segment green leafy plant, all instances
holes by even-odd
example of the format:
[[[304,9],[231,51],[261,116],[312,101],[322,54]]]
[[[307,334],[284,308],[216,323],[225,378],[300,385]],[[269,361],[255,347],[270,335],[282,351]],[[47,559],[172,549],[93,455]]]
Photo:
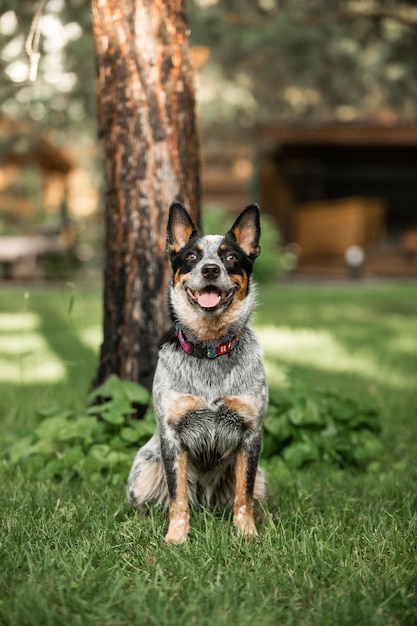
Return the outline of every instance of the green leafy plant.
[[[143,420],[132,419],[138,404],[150,404],[150,394],[145,388],[130,381],[122,381],[116,376],[110,376],[105,383],[89,394],[87,407],[84,413],[77,413],[58,407],[36,412],[40,421],[32,433],[16,441],[6,452],[6,458],[11,465],[19,465],[30,475],[37,475],[41,478],[80,479],[90,482],[94,482],[108,476],[113,482],[125,481],[136,450],[148,440],[155,428],[152,410],[147,411]]]
[[[33,431],[10,446],[6,452],[7,462],[11,465],[18,465],[30,476],[37,476],[41,479],[54,478],[67,480],[80,479],[91,483],[107,478],[116,483],[126,480],[136,449],[145,443],[156,429],[152,408],[147,411],[143,420],[132,419],[138,404],[150,404],[150,394],[145,388],[132,382],[120,380],[117,376],[110,376],[105,383],[88,395],[88,405],[83,413],[78,413],[59,407],[38,411],[39,422]],[[382,455],[383,449],[378,435],[380,428],[378,414],[374,408],[361,406],[352,400],[328,393],[289,390],[284,392],[271,391],[269,408],[264,421],[263,459],[280,458],[288,467],[299,468],[310,462],[317,461],[365,469],[374,467]]]
[[[280,456],[287,465],[294,468],[299,468],[310,462],[319,460],[344,467],[350,466],[362,469],[376,469],[383,453],[383,446],[379,437],[380,423],[378,412],[374,406],[363,406],[351,399],[327,392],[318,392],[289,390],[284,392],[271,391],[269,408],[264,421],[264,440],[263,455],[265,459]]]

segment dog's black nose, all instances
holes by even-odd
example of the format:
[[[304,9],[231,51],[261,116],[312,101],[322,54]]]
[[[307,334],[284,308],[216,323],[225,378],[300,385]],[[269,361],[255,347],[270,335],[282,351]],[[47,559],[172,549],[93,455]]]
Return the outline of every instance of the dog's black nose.
[[[217,264],[211,263],[206,263],[201,269],[202,274],[205,279],[210,280],[212,280],[217,279],[220,273],[220,268]]]

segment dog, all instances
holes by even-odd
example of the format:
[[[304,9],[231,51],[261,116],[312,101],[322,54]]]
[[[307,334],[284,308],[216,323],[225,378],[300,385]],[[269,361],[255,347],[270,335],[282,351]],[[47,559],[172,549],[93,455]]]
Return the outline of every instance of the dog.
[[[133,506],[141,511],[151,504],[169,507],[169,524],[165,542],[177,544],[186,541],[190,531],[189,503],[213,508],[233,506],[233,524],[238,533],[247,538],[258,535],[254,519],[254,499],[263,500],[267,493],[265,477],[259,466],[263,419],[268,403],[268,389],[262,361],[261,345],[248,323],[255,301],[251,277],[253,265],[260,252],[260,220],[259,207],[253,203],[243,210],[225,235],[202,235],[181,203],[175,202],[170,206],[167,230],[167,251],[172,265],[172,276],[168,296],[172,326],[161,341],[153,385],[153,401],[157,427],[153,437],[137,452],[128,480],[127,494]]]

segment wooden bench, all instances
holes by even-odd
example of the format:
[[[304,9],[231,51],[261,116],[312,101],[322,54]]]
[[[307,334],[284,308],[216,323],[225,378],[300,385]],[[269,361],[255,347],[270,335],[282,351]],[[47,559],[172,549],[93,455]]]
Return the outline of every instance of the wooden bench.
[[[64,230],[56,234],[45,235],[9,236],[0,236],[0,265],[3,270],[3,277],[8,279],[15,278],[25,278],[29,279],[34,277],[36,272],[36,264],[38,259],[44,257],[61,257],[70,252],[73,246],[73,238],[67,236],[67,234]]]

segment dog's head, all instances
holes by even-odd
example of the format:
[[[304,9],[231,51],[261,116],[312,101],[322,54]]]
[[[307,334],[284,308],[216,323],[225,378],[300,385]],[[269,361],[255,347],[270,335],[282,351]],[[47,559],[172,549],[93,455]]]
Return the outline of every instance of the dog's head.
[[[260,252],[260,226],[259,209],[257,205],[250,205],[238,216],[230,230],[224,235],[203,235],[199,232],[185,208],[176,201],[170,207],[167,231],[167,250],[171,260],[173,274],[170,292],[170,302],[173,315],[200,339],[211,340],[227,334],[228,329],[246,321],[253,306],[253,297],[250,290],[250,278],[254,262]]]

